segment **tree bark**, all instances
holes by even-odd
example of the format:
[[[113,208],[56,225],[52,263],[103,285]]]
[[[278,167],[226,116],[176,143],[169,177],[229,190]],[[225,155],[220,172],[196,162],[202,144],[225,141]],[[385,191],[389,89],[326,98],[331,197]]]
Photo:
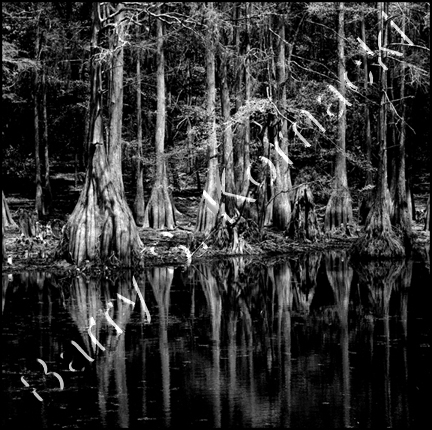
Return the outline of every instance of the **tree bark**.
[[[148,204],[145,212],[144,223],[144,227],[150,227],[158,229],[173,229],[175,226],[175,219],[173,207],[168,189],[168,179],[166,162],[164,157],[164,153],[166,122],[166,105],[165,82],[165,70],[163,22],[159,18],[157,21],[157,106],[156,129],[155,143],[156,149],[156,178]],[[160,5],[157,12],[161,13]]]
[[[240,2],[236,2],[233,13],[234,13],[233,19],[236,24],[234,28],[233,43],[236,49],[235,72],[234,70],[235,82],[234,92],[235,98],[235,112],[238,112],[243,104],[243,100],[244,96],[242,88],[244,73],[244,67],[242,63],[242,54],[240,34],[242,13]],[[243,145],[242,145],[244,130],[243,124],[238,124],[234,131],[233,138],[234,144],[233,149],[234,171],[235,190],[240,193],[242,189],[245,171],[244,162]]]
[[[344,232],[350,234],[348,226],[353,222],[351,195],[348,186],[346,168],[346,158],[345,154],[346,142],[346,107],[342,101],[339,101],[338,138],[338,144],[336,150],[336,159],[335,174],[332,193],[326,208],[324,224],[324,232],[334,232],[342,227]],[[346,70],[345,65],[345,56],[344,52],[345,46],[344,13],[344,6],[343,2],[338,2],[338,67],[339,89],[340,94],[345,98],[346,92],[346,87],[344,75]]]
[[[57,258],[67,258],[79,266],[87,260],[95,263],[114,264],[124,266],[131,266],[142,247],[142,243],[131,212],[126,202],[121,173],[121,121],[123,85],[123,48],[122,44],[124,39],[123,4],[117,3],[112,40],[115,51],[107,67],[116,69],[109,75],[109,100],[110,104],[109,115],[109,130],[108,141],[105,143],[102,109],[102,65],[97,56],[100,50],[100,31],[107,28],[101,28],[100,16],[105,14],[101,4],[94,2],[93,6],[92,39],[91,99],[90,104],[91,111],[90,126],[89,159],[85,183],[78,202],[65,227],[57,254]]]
[[[388,132],[389,136],[387,140],[388,165],[389,175],[388,173],[389,188],[392,204],[393,207],[396,196],[397,190],[396,192],[399,173],[399,144],[397,134],[395,107],[394,105],[396,98],[395,94],[396,94],[395,90],[397,83],[395,67],[391,67],[388,72],[388,79],[389,87],[388,92],[390,100],[393,105],[388,111],[389,115]],[[387,34],[388,40],[388,44],[391,45],[394,40],[392,40],[392,32],[388,30]],[[394,214],[393,209],[390,214],[392,221]],[[401,100],[402,104],[405,101]]]
[[[366,159],[368,163],[366,174],[366,185],[373,185],[372,155],[372,149],[371,126],[369,106],[367,102],[364,105],[364,114],[365,118],[364,131],[364,136]],[[360,224],[364,224],[367,216],[371,208],[372,202],[372,192],[369,190],[364,192],[359,210],[360,212]],[[367,94],[369,77],[368,73],[367,52],[363,49],[363,87],[365,94]],[[362,40],[366,42],[366,30],[364,12],[361,17],[361,28]]]
[[[245,60],[244,61],[245,65],[244,69],[245,89],[245,95],[244,100],[245,104],[248,104],[251,98],[251,78],[250,55],[250,13],[251,3],[247,1],[245,7],[246,30],[245,34],[246,42]],[[247,115],[244,120],[243,127],[244,125],[243,146],[243,180],[241,194],[247,198],[250,187],[249,177],[248,177],[247,173],[250,169],[250,115]],[[249,203],[246,201],[242,202],[242,206],[245,206],[242,212],[244,214],[245,208],[248,215],[249,211]]]
[[[394,201],[393,219],[392,221],[394,226],[401,229],[404,235],[405,245],[410,246],[412,232],[411,229],[411,207],[408,206],[406,184],[406,153],[405,149],[406,133],[406,124],[405,120],[406,116],[405,87],[405,71],[406,69],[405,62],[402,62],[401,67],[400,97],[401,101],[401,119],[399,143],[398,166],[398,175],[395,192]],[[406,28],[406,17],[404,12],[402,19],[402,32],[405,33]],[[405,48],[402,44],[402,52],[405,57]],[[406,8],[406,1],[404,5]],[[402,38],[402,43],[404,42]]]
[[[110,163],[115,171],[118,172],[112,179],[118,189],[125,198],[124,191],[122,168],[122,143],[121,139],[122,129],[123,99],[123,67],[124,51],[123,47],[125,35],[125,27],[120,22],[124,17],[124,12],[121,12],[124,6],[122,3],[118,3],[116,7],[118,13],[114,19],[114,23],[116,30],[111,33],[110,42],[109,44],[112,51],[112,59],[111,78],[108,83],[109,93],[108,105],[109,113],[109,122],[108,127],[109,133],[108,137],[110,144]]]
[[[36,186],[35,207],[39,219],[43,218],[45,212],[44,207],[42,182],[40,151],[40,143],[39,120],[39,86],[39,76],[38,65],[34,68],[33,87],[33,112],[34,132],[35,154],[35,176]],[[36,54],[36,61],[39,62],[40,58],[40,31],[38,26],[36,30],[35,48]]]
[[[291,217],[290,193],[292,188],[291,183],[289,166],[278,153],[275,162],[276,173],[275,190],[275,196],[273,202],[273,225],[277,228],[284,230],[288,227]],[[285,117],[286,113],[286,93],[285,40],[285,15],[281,14],[277,19],[278,30],[277,47],[277,61],[276,68],[277,90],[277,99],[276,101],[278,108]],[[280,127],[279,132],[274,132],[274,141],[275,147],[278,141],[280,148],[284,154],[288,154],[288,126],[286,118],[279,118]]]
[[[268,172],[271,174],[266,174],[266,170],[265,168],[260,171],[258,182],[261,184],[257,188],[257,201],[256,205],[257,209],[257,221],[260,233],[263,227],[272,224],[273,203],[274,187],[274,172]],[[266,125],[263,131],[262,141],[263,151],[263,156],[270,160],[271,159],[268,132],[269,127]],[[263,160],[265,159],[259,157]]]
[[[387,75],[386,71],[383,67],[380,74],[380,82],[381,96],[379,120],[379,160],[377,184],[372,207],[367,217],[364,232],[356,242],[354,246],[354,253],[361,258],[396,258],[405,256],[405,251],[399,239],[394,233],[390,222],[389,203],[390,194],[389,193],[387,179],[387,112],[388,108],[387,101]],[[387,44],[386,30],[383,24],[384,20],[382,16],[383,11],[388,14],[388,3],[384,2],[379,2],[379,9],[380,16],[379,23],[379,30],[382,36],[382,46],[385,48]],[[380,51],[379,54],[382,64],[386,67],[387,55],[386,51]]]
[[[224,188],[226,193],[235,194],[234,179],[233,145],[233,135],[232,128],[229,122],[231,118],[230,99],[228,80],[227,61],[228,63],[227,54],[225,51],[229,48],[224,45],[220,56],[221,102],[222,114],[224,122],[223,131],[224,153],[223,151],[224,169],[224,179],[221,181],[224,182]],[[230,196],[222,196],[222,201],[224,201],[224,207],[223,209],[227,214],[230,217],[234,216],[236,204],[235,198]]]
[[[215,44],[214,37],[214,27],[215,23],[211,21],[213,6],[213,2],[207,3],[208,13],[207,20],[208,28],[206,38],[206,61],[207,83],[207,107],[208,129],[208,172],[205,187],[206,192],[219,206],[220,198],[220,190],[217,185],[219,180],[218,163],[216,125],[216,115],[215,111],[216,105],[215,64],[215,55],[214,48]],[[216,223],[216,214],[207,207],[207,202],[203,195],[200,203],[195,231],[209,233]]]
[[[47,104],[47,92],[46,73],[45,66],[42,71],[42,80],[41,84],[42,92],[42,117],[43,133],[42,133],[44,152],[44,165],[45,169],[44,182],[44,215],[49,215],[51,211],[52,203],[52,192],[50,180],[50,169],[49,152],[48,129]]]
[[[136,194],[134,204],[134,213],[137,226],[141,226],[144,224],[145,206],[143,176],[143,166],[142,159],[143,155],[142,146],[142,128],[141,95],[141,48],[138,46],[137,55],[136,71],[137,83],[137,88],[136,92],[137,102],[136,106],[137,112],[137,148],[136,171]]]

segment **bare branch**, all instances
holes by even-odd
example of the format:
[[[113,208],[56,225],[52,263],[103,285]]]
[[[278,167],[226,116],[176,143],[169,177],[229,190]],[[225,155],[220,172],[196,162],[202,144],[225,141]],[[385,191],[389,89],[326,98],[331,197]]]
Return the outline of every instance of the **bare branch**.
[[[313,24],[321,26],[329,30],[334,33],[337,37],[340,37],[338,33],[336,31],[329,27],[323,24],[315,22],[309,20],[306,22]],[[345,38],[343,38],[347,43],[351,44],[351,41],[349,39]]]
[[[385,90],[385,96],[387,100],[395,114],[399,119],[400,120],[405,123],[405,125],[409,127],[413,132],[415,134],[416,134],[414,130],[398,113],[393,103],[389,98],[387,93]]]
[[[387,45],[389,46],[396,45],[407,47],[411,47],[416,48],[423,49],[430,52],[430,49],[424,46],[418,45],[407,44],[401,43],[391,43]]]

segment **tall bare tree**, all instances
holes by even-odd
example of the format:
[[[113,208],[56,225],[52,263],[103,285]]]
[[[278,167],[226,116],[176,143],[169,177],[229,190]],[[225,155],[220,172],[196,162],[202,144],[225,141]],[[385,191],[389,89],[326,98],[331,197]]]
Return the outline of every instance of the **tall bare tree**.
[[[388,187],[387,174],[387,122],[388,106],[387,83],[387,53],[384,49],[379,51],[379,63],[381,66],[379,83],[381,94],[379,118],[379,159],[377,183],[372,207],[366,219],[365,228],[363,233],[354,245],[354,250],[360,257],[369,258],[390,258],[401,257],[405,255],[405,250],[400,241],[393,231],[390,219],[390,195]],[[381,46],[386,49],[387,43],[387,29],[384,23],[383,12],[388,15],[388,2],[379,2],[378,7],[379,15],[379,37],[381,37]]]
[[[222,114],[224,122],[223,131],[223,158],[224,172],[222,181],[224,186],[225,192],[231,194],[235,194],[234,173],[233,137],[233,130],[230,122],[231,116],[230,99],[230,95],[228,77],[228,67],[229,61],[228,44],[228,35],[223,31],[224,46],[220,45],[220,83],[221,105]],[[234,216],[236,200],[230,196],[226,196],[225,198],[222,196],[224,206],[223,210],[231,217]]]
[[[324,226],[325,232],[330,232],[336,229],[343,228],[345,232],[349,233],[348,226],[352,221],[352,203],[347,179],[345,150],[346,146],[346,108],[343,102],[339,100],[338,139],[336,151],[335,170],[332,193],[326,208]],[[345,52],[344,3],[339,1],[338,6],[338,67],[339,89],[340,93],[344,98],[346,94],[345,71]]]
[[[33,120],[34,126],[35,160],[35,174],[36,188],[35,207],[38,217],[42,218],[45,214],[42,183],[42,175],[40,151],[40,140],[39,117],[39,103],[40,81],[39,65],[41,53],[41,32],[39,26],[39,19],[36,23],[35,50],[36,65],[34,69],[33,82]]]
[[[406,112],[405,89],[405,79],[406,69],[405,62],[402,62],[401,67],[400,95],[401,107],[400,119],[401,119],[399,142],[398,167],[398,175],[396,185],[394,203],[393,219],[392,221],[394,225],[403,231],[407,246],[411,240],[411,209],[408,205],[406,182],[406,153],[405,149],[406,133]],[[402,14],[402,31],[405,35],[406,27],[406,12],[407,14],[406,2],[404,2],[405,13]],[[405,51],[406,51],[403,38],[402,39],[402,52],[405,57]]]
[[[213,2],[208,2],[206,6],[207,22],[207,31],[205,43],[206,47],[206,64],[207,86],[207,115],[208,141],[207,145],[208,151],[208,172],[204,191],[212,198],[217,205],[219,205],[220,199],[220,187],[218,187],[219,178],[217,146],[216,123],[216,94],[215,71],[215,34],[216,32],[214,27],[215,23],[212,19],[212,15],[214,10]],[[200,202],[196,227],[196,232],[210,232],[214,226],[216,221],[216,215],[208,206],[208,200],[203,197]]]
[[[124,3],[115,4],[94,2],[92,6],[92,32],[91,47],[92,51],[91,78],[89,157],[85,183],[78,202],[65,227],[57,255],[71,259],[77,266],[88,260],[94,262],[113,262],[126,266],[133,264],[133,256],[141,251],[142,243],[132,213],[127,204],[123,185],[121,161],[122,152],[121,137],[123,99],[123,48],[125,41]],[[105,139],[104,126],[103,101],[104,88],[102,76],[102,60],[106,51],[101,49],[103,31],[108,31],[110,43],[109,57],[106,61],[108,86],[108,132]]]
[[[364,128],[364,147],[366,154],[366,158],[368,162],[368,168],[366,172],[366,186],[373,186],[373,172],[371,168],[372,164],[372,144],[371,125],[369,103],[364,103],[364,117],[365,121]],[[364,223],[366,217],[371,208],[372,200],[372,194],[371,190],[366,190],[362,198],[360,209],[360,223]],[[367,59],[367,52],[363,49],[363,88],[365,93],[367,93],[369,82],[369,73]],[[366,26],[364,13],[361,14],[361,34],[362,40],[366,42]]]
[[[287,93],[286,89],[287,81],[286,67],[285,42],[285,24],[286,17],[282,10],[286,7],[286,3],[281,3],[280,6],[279,14],[276,18],[277,32],[276,44],[277,56],[276,70],[277,88],[277,98],[276,102],[280,111],[283,113],[284,117],[280,118],[280,126],[279,130],[275,130],[274,137],[274,144],[279,146],[280,150],[286,155],[288,152],[288,126],[285,114],[287,104],[286,97]],[[291,217],[290,193],[292,186],[291,181],[289,164],[278,154],[276,154],[275,166],[276,170],[275,193],[273,204],[273,224],[279,229],[284,230],[288,227]]]
[[[45,170],[44,175],[44,214],[47,215],[51,212],[52,200],[52,193],[50,177],[49,143],[48,136],[48,126],[47,103],[47,80],[46,78],[47,74],[46,65],[42,65],[41,87],[42,95],[41,99],[42,103],[41,111],[42,115],[42,126],[43,128],[42,137],[44,152],[44,166]]]
[[[137,49],[136,70],[137,87],[136,92],[137,130],[137,148],[136,171],[136,193],[134,203],[134,215],[137,226],[142,226],[144,223],[145,207],[143,178],[142,145],[142,129],[141,84],[141,48],[139,45]]]
[[[251,3],[246,1],[245,8],[245,13],[246,27],[245,31],[246,45],[244,64],[244,85],[245,89],[244,94],[244,101],[246,105],[250,101],[251,97],[251,59],[250,28]],[[243,172],[244,174],[241,192],[242,195],[247,196],[250,184],[249,178],[247,173],[250,169],[250,148],[251,138],[250,115],[246,115],[243,124],[244,129],[243,142]]]
[[[152,227],[158,229],[173,229],[175,225],[174,209],[168,187],[168,180],[166,160],[164,154],[166,123],[166,105],[165,72],[164,39],[163,21],[160,18],[157,21],[157,105],[156,128],[155,144],[156,148],[156,177],[148,204],[146,208],[144,220],[144,227]],[[159,5],[157,14],[161,15],[161,6]]]

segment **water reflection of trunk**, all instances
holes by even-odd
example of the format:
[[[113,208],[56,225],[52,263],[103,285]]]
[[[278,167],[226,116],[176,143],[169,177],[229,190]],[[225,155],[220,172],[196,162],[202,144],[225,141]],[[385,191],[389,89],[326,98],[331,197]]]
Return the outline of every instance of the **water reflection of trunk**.
[[[236,394],[236,374],[237,370],[236,366],[237,356],[236,337],[237,331],[237,312],[230,308],[229,313],[227,326],[228,334],[228,356],[229,364],[228,362],[229,370],[228,399],[229,417],[229,421],[230,427],[234,422],[234,410]]]
[[[290,426],[291,396],[291,314],[293,302],[292,273],[288,261],[274,267],[274,279],[277,296],[277,305],[278,309],[277,316],[277,342],[279,369],[279,379],[283,385],[280,391],[281,419],[280,426],[285,428]]]
[[[236,405],[236,400],[238,393],[237,388],[237,326],[239,319],[239,310],[237,304],[237,298],[243,293],[239,281],[238,265],[234,262],[228,269],[223,272],[224,276],[222,280],[222,285],[224,293],[224,306],[226,321],[226,326],[228,341],[228,415],[229,417],[228,426],[231,427],[235,425],[235,418],[234,413]]]
[[[404,340],[402,348],[403,348],[404,376],[405,388],[403,391],[403,407],[407,416],[406,423],[410,422],[408,394],[409,390],[408,381],[408,371],[407,348],[407,339],[408,329],[407,325],[408,309],[408,293],[411,282],[412,276],[413,262],[410,260],[406,261],[397,284],[400,294],[400,302],[401,322],[403,330]]]
[[[96,354],[97,346],[92,343],[90,338],[86,332],[89,326],[90,317],[94,317],[95,321],[99,313],[98,311],[102,306],[100,290],[97,285],[100,285],[100,279],[94,278],[87,278],[83,276],[79,276],[73,279],[70,289],[70,296],[67,305],[71,316],[78,328],[84,332],[83,337],[81,340],[84,344],[86,353],[94,357]],[[100,328],[100,324],[92,329],[92,333],[98,338],[97,332]]]
[[[337,313],[340,321],[341,329],[341,335],[340,339],[342,354],[342,373],[343,387],[344,409],[344,424],[346,428],[350,427],[350,381],[349,358],[349,338],[348,317],[350,293],[353,271],[349,264],[349,257],[346,251],[341,250],[339,251],[331,251],[325,254],[325,264],[328,279],[334,294]]]
[[[409,260],[410,261],[406,261],[401,271],[400,277],[397,279],[396,288],[400,293],[400,305],[401,321],[404,337],[406,341],[407,338],[407,327],[408,305],[408,294],[409,288],[411,284],[413,264],[413,261]],[[404,350],[406,350],[405,343],[404,344]]]
[[[254,358],[254,345],[251,310],[252,304],[251,302],[259,290],[259,279],[263,272],[255,266],[251,265],[248,267],[243,259],[237,259],[233,262],[234,274],[233,282],[229,282],[225,284],[225,288],[230,288],[235,289],[234,293],[236,297],[235,301],[231,303],[230,308],[236,311],[242,322],[243,331],[242,342],[242,355],[247,357],[247,361],[249,390],[249,399],[246,403],[243,409],[248,411],[251,427],[257,427],[256,421],[257,415],[255,411],[255,406],[257,403],[257,399],[255,383]],[[242,274],[243,278],[239,275]]]
[[[45,283],[47,277],[51,278],[51,275],[47,275],[45,272],[33,271],[28,272],[21,273],[21,282],[25,283],[31,295],[34,290],[36,292],[37,296],[35,311],[35,315],[37,318],[39,329],[45,325],[44,319],[50,327],[52,320],[52,306],[51,291]],[[49,357],[53,357],[53,345],[49,336],[47,336],[44,331],[40,332],[39,347],[39,357],[46,357],[47,353]]]
[[[367,264],[360,265],[357,270],[361,284],[366,285],[369,290],[369,300],[371,309],[375,318],[380,318],[383,322],[383,334],[385,341],[384,380],[384,389],[385,397],[384,401],[385,411],[385,415],[388,427],[392,426],[390,370],[390,341],[389,310],[390,298],[395,287],[395,283],[401,274],[404,267],[404,262],[400,261],[372,261]]]
[[[141,381],[143,381],[142,392],[142,417],[147,417],[147,383],[146,385],[147,377],[147,367],[146,363],[147,349],[147,341],[144,335],[144,324],[140,324],[140,337],[142,361],[142,372]],[[145,300],[145,273],[143,272],[135,274],[135,278]],[[140,302],[141,316],[143,322],[146,318],[143,307]],[[132,348],[136,348],[135,344]],[[138,296],[136,300],[138,301]]]
[[[131,305],[117,299],[116,292],[132,301],[136,298],[133,290],[131,272],[121,274],[119,278],[113,281],[94,278],[87,279],[83,276],[76,277],[71,285],[69,308],[71,315],[80,329],[84,329],[84,337],[82,341],[91,356],[101,356],[96,362],[96,369],[99,390],[98,395],[102,425],[107,426],[107,401],[110,397],[114,397],[113,404],[117,405],[117,425],[122,428],[129,428],[129,411],[127,395],[125,351],[125,329],[133,309]],[[102,346],[107,349],[102,350],[90,340],[87,331],[90,325],[90,318],[94,318],[96,325],[91,332]],[[124,333],[118,334],[114,327],[109,324],[105,314],[108,309],[108,302],[113,304],[108,314],[113,321]],[[110,393],[110,381],[113,373],[114,379],[115,393]]]
[[[199,272],[199,276],[210,312],[212,331],[212,364],[213,364],[211,373],[213,400],[213,427],[221,428],[221,422],[220,375],[220,330],[221,322],[222,300],[215,276],[213,275],[209,266],[202,265],[198,268]]]
[[[3,272],[2,277],[2,315],[4,312],[5,301],[7,289],[10,281],[12,281],[13,277],[13,275],[5,274]]]
[[[273,322],[275,319],[275,311],[274,307],[276,303],[276,286],[274,266],[269,266],[265,280],[265,284],[264,295],[261,299],[263,308],[261,312],[263,325],[261,332],[266,334],[262,340],[265,348],[265,352],[267,356],[267,365],[268,371],[272,370],[274,358],[273,347]]]
[[[170,296],[170,290],[173,278],[174,270],[172,267],[156,267],[147,271],[147,276],[152,288],[158,305],[159,315],[159,347],[161,359],[163,398],[163,407],[165,423],[166,428],[170,426],[171,422],[170,389],[170,370],[169,349],[167,329],[168,325],[168,320]]]
[[[295,280],[298,286],[298,288],[293,289],[295,307],[296,311],[309,315],[310,306],[314,296],[317,283],[317,275],[321,262],[322,254],[306,254],[308,255],[301,256],[295,263],[293,274],[294,273],[296,278]]]
[[[38,300],[38,309],[37,313],[39,326],[41,326],[43,322],[43,317],[44,317],[43,313],[44,301],[44,289],[45,273],[37,272],[29,272],[27,277],[28,283],[32,285],[34,289],[37,288]],[[41,355],[43,351],[43,346],[41,342],[39,345]]]

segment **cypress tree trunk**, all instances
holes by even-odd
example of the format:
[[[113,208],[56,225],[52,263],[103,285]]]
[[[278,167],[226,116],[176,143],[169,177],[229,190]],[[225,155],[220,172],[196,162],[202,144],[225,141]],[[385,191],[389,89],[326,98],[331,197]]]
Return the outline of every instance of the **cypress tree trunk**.
[[[243,104],[244,93],[242,87],[244,72],[244,67],[242,63],[242,53],[240,37],[242,19],[241,6],[241,2],[236,2],[233,14],[233,20],[236,24],[234,27],[233,43],[236,50],[236,58],[234,62],[235,72],[234,70],[235,82],[234,88],[235,104],[235,112],[238,112]],[[245,173],[243,147],[243,140],[244,128],[242,124],[238,124],[234,132],[233,138],[234,144],[233,148],[234,174],[235,188],[238,193],[241,193]]]
[[[50,168],[49,153],[48,130],[47,103],[47,91],[46,76],[46,72],[45,67],[42,72],[42,113],[42,117],[43,133],[42,133],[44,152],[44,165],[45,169],[44,182],[44,215],[48,215],[51,211],[52,201],[52,193],[50,179]]]
[[[150,227],[158,229],[173,229],[175,226],[175,218],[170,196],[168,190],[168,179],[166,162],[164,156],[164,152],[166,121],[166,106],[165,83],[165,65],[163,41],[163,23],[158,18],[157,23],[157,110],[155,143],[156,147],[156,178],[148,204],[145,212],[144,223],[144,227]],[[157,12],[161,13],[160,5]]]
[[[113,263],[124,266],[132,266],[134,255],[139,254],[142,244],[132,214],[126,202],[122,179],[121,162],[121,134],[123,95],[123,49],[122,44],[124,40],[123,3],[117,3],[111,39],[115,48],[108,66],[113,71],[109,75],[109,127],[108,142],[104,138],[104,128],[102,110],[102,64],[98,61],[99,43],[101,27],[100,16],[104,14],[101,4],[94,2],[93,7],[92,42],[91,97],[90,106],[91,110],[90,127],[89,158],[85,183],[78,202],[65,227],[57,254],[58,258],[67,258],[78,265],[86,261],[108,264]]]
[[[218,205],[220,201],[220,193],[217,186],[219,179],[217,151],[216,120],[215,114],[216,102],[215,67],[215,62],[213,26],[214,24],[211,20],[213,6],[213,2],[207,3],[208,15],[207,23],[209,27],[207,31],[206,50],[207,90],[207,98],[208,134],[208,172],[205,187],[206,192]],[[196,232],[202,232],[209,233],[214,226],[216,221],[216,215],[208,208],[206,199],[202,197],[199,208],[196,228]]]
[[[401,103],[401,118],[399,144],[398,171],[399,174],[397,178],[394,200],[393,225],[401,229],[404,235],[405,245],[410,247],[412,233],[411,228],[411,209],[408,205],[406,185],[406,169],[405,165],[406,157],[405,145],[406,135],[406,124],[405,120],[406,114],[405,91],[405,73],[406,67],[404,62],[402,62],[401,69],[400,95]],[[405,26],[406,19],[405,14],[403,14],[402,21],[402,32],[405,32]],[[402,51],[405,55],[405,48],[402,44]],[[404,42],[402,38],[402,43]]]
[[[39,106],[38,108],[39,100],[39,72],[37,66],[34,71],[33,92],[33,111],[34,133],[35,155],[35,177],[36,185],[35,208],[39,219],[43,218],[45,210],[44,209],[41,168],[40,149],[39,113]],[[39,62],[40,58],[40,32],[39,25],[36,31],[35,49],[36,53],[36,61]]]
[[[275,166],[276,170],[275,195],[273,202],[273,223],[275,227],[284,230],[288,227],[291,217],[290,192],[292,187],[291,184],[289,165],[282,158],[279,154],[276,154]],[[282,114],[286,115],[286,88],[285,45],[285,15],[281,14],[278,18],[278,30],[277,47],[278,57],[276,66],[277,88],[277,105]],[[279,145],[281,150],[284,154],[288,154],[288,127],[286,118],[280,118],[280,132],[274,134],[274,145]]]
[[[352,223],[353,218],[352,213],[352,205],[350,193],[347,180],[345,148],[346,146],[346,106],[339,100],[339,112],[343,111],[338,120],[338,146],[336,149],[336,159],[335,174],[332,193],[326,208],[324,224],[324,232],[332,232],[342,227],[344,231],[349,234],[348,224]],[[344,3],[339,1],[338,6],[339,13],[338,26],[338,65],[339,91],[344,98],[346,93],[346,88],[344,75],[345,71],[345,61],[344,48],[345,42],[344,19]]]
[[[143,177],[142,148],[142,123],[141,100],[141,49],[139,46],[137,53],[136,73],[137,81],[137,88],[136,92],[137,102],[136,106],[137,112],[137,150],[136,173],[136,194],[134,204],[134,213],[137,226],[142,226],[144,222],[145,207]]]
[[[379,137],[379,160],[377,184],[372,208],[367,217],[364,233],[356,242],[354,246],[354,253],[363,258],[395,258],[405,256],[405,251],[400,241],[394,233],[391,226],[389,209],[390,205],[388,201],[390,197],[387,180],[387,98],[387,75],[386,70],[382,68],[380,76],[381,100],[380,105],[379,126],[380,130]],[[382,37],[382,46],[386,48],[387,42],[386,32],[383,24],[382,11],[388,13],[388,3],[380,2],[379,7],[380,16],[379,23],[379,27]],[[386,51],[380,51],[381,62],[386,66],[386,61],[387,55]]]
[[[223,180],[226,193],[235,194],[234,183],[233,143],[233,134],[231,125],[229,124],[230,116],[230,98],[228,82],[227,61],[228,61],[226,52],[221,52],[220,67],[221,89],[221,101],[222,115],[224,120],[223,133],[224,151],[223,155],[224,161],[224,180]],[[224,204],[224,209],[228,216],[230,217],[234,216],[236,204],[235,197],[223,196]],[[228,49],[225,47],[221,49]]]
[[[257,201],[256,205],[257,209],[257,215],[259,231],[261,232],[263,227],[272,224],[273,203],[272,199],[275,179],[274,174],[270,169],[268,174],[266,174],[266,170],[264,169],[260,171],[258,179],[260,186],[257,187]],[[268,126],[266,125],[263,131],[262,141],[263,149],[263,156],[270,160],[271,159],[270,150],[270,145],[268,135]],[[263,162],[264,162],[264,158],[260,157]]]
[[[399,145],[396,126],[397,122],[396,115],[394,108],[389,109],[388,137],[387,142],[388,164],[389,188],[392,204],[392,209],[390,212],[391,219],[393,219],[394,213],[393,207],[397,191],[396,191],[399,174]],[[396,98],[396,92],[395,90],[397,83],[395,67],[390,67],[388,73],[388,79],[389,87],[388,92],[390,100],[393,104]],[[394,41],[392,37],[392,31],[387,31],[388,43],[390,46]],[[404,101],[402,98],[401,102],[403,105]]]
[[[364,135],[366,158],[368,162],[368,168],[366,172],[366,186],[373,185],[372,156],[371,158],[372,150],[371,126],[369,106],[368,103],[365,103],[364,108],[365,124]],[[360,208],[360,224],[364,224],[366,217],[370,210],[372,203],[372,192],[369,190],[364,192]],[[363,88],[366,95],[368,88],[368,82],[369,78],[368,73],[367,54],[365,50],[363,50]],[[361,26],[362,40],[366,42],[366,35],[365,18],[363,12],[361,20]]]
[[[243,143],[243,181],[241,191],[241,195],[247,197],[250,185],[249,179],[247,173],[250,169],[250,115],[247,115],[243,124],[244,128]],[[246,30],[245,34],[246,44],[244,76],[245,82],[245,96],[244,100],[246,104],[251,100],[251,83],[250,52],[250,9],[251,3],[247,1],[245,7]],[[246,201],[240,203],[243,208],[244,206],[242,213],[245,215],[249,214],[249,203]]]
[[[187,124],[187,147],[188,151],[187,168],[187,173],[188,175],[192,174],[193,170],[194,164],[193,143],[192,126],[189,112],[186,118]],[[192,94],[191,85],[192,81],[191,62],[189,62],[187,72],[187,103],[188,109],[191,105],[192,99]]]

